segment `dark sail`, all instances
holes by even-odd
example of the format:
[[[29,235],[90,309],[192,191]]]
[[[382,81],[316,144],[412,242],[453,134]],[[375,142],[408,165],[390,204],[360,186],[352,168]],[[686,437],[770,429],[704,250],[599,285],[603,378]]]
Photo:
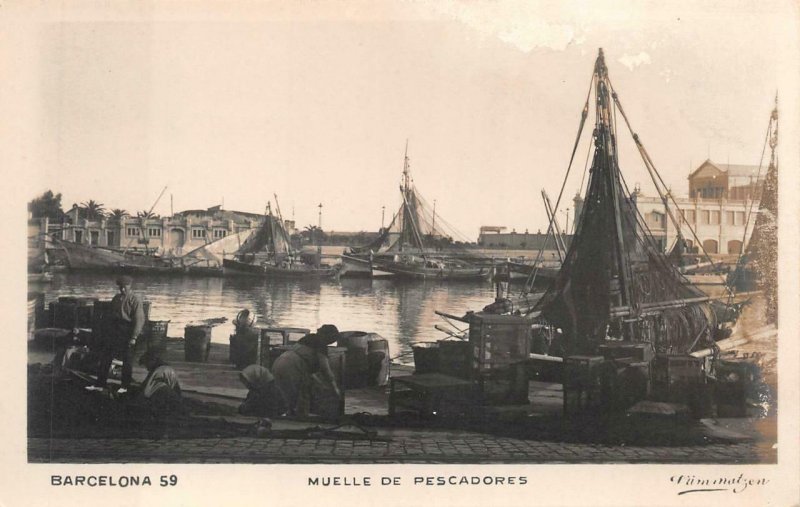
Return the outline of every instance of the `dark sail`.
[[[776,106],[771,115],[768,136],[771,152],[770,162],[761,193],[759,208],[752,234],[744,255],[737,264],[737,268],[729,277],[728,283],[739,291],[762,290],[765,298],[765,311],[766,323],[777,323],[778,299],[777,291],[778,281],[777,277],[778,233],[778,163],[776,151],[778,139],[778,113],[776,100]]]
[[[539,310],[546,321],[563,331],[565,355],[590,353],[607,338],[650,343],[658,353],[687,353],[701,344],[706,346],[711,342],[714,325],[710,309],[702,303],[708,299],[700,290],[690,284],[667,259],[654,242],[626,186],[618,165],[616,132],[610,83],[601,49],[595,67],[596,112],[594,136],[595,149],[584,204],[577,224],[575,235],[558,276],[534,310]]]

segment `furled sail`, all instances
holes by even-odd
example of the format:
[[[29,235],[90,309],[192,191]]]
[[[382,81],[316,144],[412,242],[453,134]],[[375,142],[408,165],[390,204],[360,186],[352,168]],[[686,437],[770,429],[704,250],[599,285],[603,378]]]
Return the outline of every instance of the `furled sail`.
[[[712,341],[715,324],[705,295],[684,278],[656,245],[636,207],[635,199],[628,190],[618,165],[616,132],[611,87],[601,49],[595,65],[594,84],[596,96],[596,111],[594,137],[594,153],[583,208],[577,223],[575,235],[557,278],[534,309],[540,311],[543,318],[563,333],[565,354],[589,353],[607,338],[651,343],[657,353],[686,353],[701,345],[707,346]]]

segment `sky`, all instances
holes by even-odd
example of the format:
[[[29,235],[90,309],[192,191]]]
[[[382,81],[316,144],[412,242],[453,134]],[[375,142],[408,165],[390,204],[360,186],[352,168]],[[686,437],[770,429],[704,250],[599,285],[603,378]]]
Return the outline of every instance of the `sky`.
[[[776,91],[781,93],[781,110],[796,111],[798,82],[797,6],[785,1],[595,2],[443,1],[219,3],[73,3],[35,13],[30,30],[18,33],[17,73],[11,82],[17,114],[11,125],[19,139],[18,169],[27,173],[20,194],[26,201],[48,189],[62,193],[65,208],[94,198],[110,209],[147,210],[166,187],[153,212],[162,214],[223,204],[224,208],[258,213],[277,195],[283,215],[303,226],[317,223],[320,202],[324,230],[378,230],[383,205],[388,219],[401,202],[399,188],[406,140],[415,186],[463,238],[475,241],[480,225],[505,226],[516,231],[547,229],[540,191],[545,188],[554,203],[566,172],[598,48],[604,48],[610,76],[628,116],[660,172],[676,195],[686,195],[688,173],[707,158],[723,163],[758,164]],[[621,168],[629,184],[640,184],[644,193],[656,195],[629,135],[621,135]],[[592,124],[587,125],[559,209],[566,211],[580,186]],[[785,141],[781,161],[797,156]]]

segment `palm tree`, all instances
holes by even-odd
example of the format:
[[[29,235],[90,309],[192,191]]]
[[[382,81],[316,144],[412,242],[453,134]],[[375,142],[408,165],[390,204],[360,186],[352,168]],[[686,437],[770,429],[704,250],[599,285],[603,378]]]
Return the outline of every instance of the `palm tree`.
[[[143,210],[145,211],[141,211],[137,212],[137,217],[142,219],[144,220],[158,217],[155,214],[148,210]]]
[[[324,231],[315,225],[307,225],[301,233],[300,233],[302,237],[306,238],[309,243],[314,243],[325,238]]]
[[[85,218],[89,220],[95,220],[104,218],[106,213],[102,203],[97,202],[93,200],[89,200],[89,201],[82,203],[81,206],[85,214]]]
[[[122,209],[112,209],[109,215],[108,214],[109,218],[119,221],[123,219],[124,218],[129,216],[129,214],[126,210]]]

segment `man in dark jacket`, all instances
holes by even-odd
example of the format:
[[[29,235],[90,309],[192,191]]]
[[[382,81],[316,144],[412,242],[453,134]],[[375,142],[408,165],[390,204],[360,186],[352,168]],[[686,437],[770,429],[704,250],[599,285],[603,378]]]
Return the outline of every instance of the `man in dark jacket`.
[[[103,390],[107,383],[108,372],[114,357],[118,357],[123,362],[122,369],[121,388],[116,393],[123,394],[129,390],[132,379],[132,362],[136,340],[143,328],[145,319],[142,300],[131,290],[132,278],[128,276],[120,276],[115,280],[120,292],[112,300],[111,320],[111,336],[104,337],[106,341],[96,383],[92,386],[87,386],[86,390]]]

